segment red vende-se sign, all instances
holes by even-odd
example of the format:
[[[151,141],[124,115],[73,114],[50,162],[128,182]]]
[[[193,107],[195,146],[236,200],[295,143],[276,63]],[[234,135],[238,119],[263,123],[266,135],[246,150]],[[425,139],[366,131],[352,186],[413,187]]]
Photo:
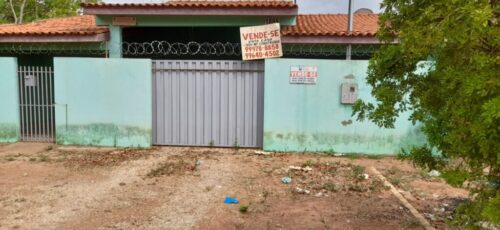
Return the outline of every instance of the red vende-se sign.
[[[240,32],[242,53],[243,60],[252,60],[279,57],[283,56],[281,41],[280,26],[279,22],[274,24],[262,25],[264,26],[244,27],[240,28]]]

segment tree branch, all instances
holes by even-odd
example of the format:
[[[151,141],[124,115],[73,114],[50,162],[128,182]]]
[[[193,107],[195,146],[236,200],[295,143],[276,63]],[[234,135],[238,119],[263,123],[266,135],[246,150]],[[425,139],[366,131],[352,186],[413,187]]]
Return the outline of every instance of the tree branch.
[[[14,23],[18,24],[18,20],[16,12],[14,8],[14,6],[12,2],[12,0],[9,0],[9,4],[14,17]]]
[[[21,24],[23,22],[24,10],[26,4],[26,0],[23,0],[22,5],[21,4],[20,8],[19,23],[17,24]]]

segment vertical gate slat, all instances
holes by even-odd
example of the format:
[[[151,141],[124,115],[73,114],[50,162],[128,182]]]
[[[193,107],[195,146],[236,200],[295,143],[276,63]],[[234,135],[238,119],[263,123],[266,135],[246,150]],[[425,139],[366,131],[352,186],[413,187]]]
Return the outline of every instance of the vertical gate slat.
[[[213,118],[212,120],[213,112],[212,98],[213,96],[212,88],[213,76],[213,62],[209,61],[206,66],[210,71],[205,78],[203,76],[203,96],[204,100],[203,105],[204,106],[203,111],[203,115],[204,122],[203,120],[204,131],[203,135],[204,139],[204,144],[209,146],[213,139],[212,134]]]
[[[33,110],[32,103],[33,105],[32,91],[32,86],[31,86],[27,88],[28,94],[29,104],[28,102],[29,110],[29,117],[28,115],[29,121],[30,132],[29,137],[29,141],[33,141],[33,119],[32,121],[33,114]],[[32,74],[32,67],[30,66],[28,66],[28,74]],[[31,82],[30,83],[31,85]]]
[[[29,116],[28,114],[29,123],[29,129],[30,131],[28,140],[31,141],[32,141],[33,133],[33,125],[32,120],[33,114],[33,110],[32,103],[33,105],[32,92],[32,87],[30,86],[26,88],[28,101],[27,105],[29,110]],[[31,75],[32,74],[30,66],[26,67],[28,68],[27,75]],[[31,82],[30,83],[31,85]]]
[[[248,135],[251,130],[250,126],[251,124],[251,109],[249,109],[249,106],[251,102],[250,91],[252,89],[249,89],[250,85],[249,80],[250,80],[249,73],[250,75],[249,69],[247,64],[244,69],[246,70],[243,74],[243,79],[244,85],[243,90],[244,90],[243,94],[245,98],[243,101],[243,113],[244,117],[243,122],[244,131],[243,133],[245,142],[245,146],[252,146],[253,144],[251,141],[251,135]]]
[[[201,70],[197,71],[196,70],[195,87],[195,92],[196,96],[195,101],[195,131],[196,129],[195,141],[196,145],[200,146],[206,144],[203,137],[204,135],[204,125],[203,118],[204,100],[203,93],[204,95],[203,84],[203,79],[207,77],[206,72],[202,71],[205,67],[205,62],[199,61],[198,63]]]
[[[214,93],[213,98],[213,119],[212,134],[211,136],[214,143],[214,145],[220,145],[221,135],[220,137],[221,123],[221,70],[220,72],[221,66],[221,61],[212,62],[214,63],[214,73],[215,77],[212,83],[213,85],[212,89]]]
[[[172,137],[172,141],[170,144],[176,143],[180,143],[180,132],[179,130],[181,125],[180,118],[180,112],[181,114],[179,100],[180,91],[179,93],[180,87],[180,75],[179,77],[180,71],[177,69],[179,69],[181,64],[180,61],[175,61],[173,67],[174,65],[174,70],[169,70],[170,75],[172,79],[172,83],[170,86],[170,90],[172,93],[172,128],[171,132]]]
[[[39,123],[39,92],[38,88],[39,86],[38,82],[39,78],[39,68],[38,66],[34,66],[34,85],[33,89],[34,97],[34,102],[33,106],[34,110],[34,117],[35,123],[34,121],[35,135],[35,141],[39,141],[40,132]]]
[[[43,118],[42,120],[43,105],[42,96],[43,96],[42,92],[43,86],[43,81],[42,83],[44,73],[43,71],[43,67],[39,67],[38,70],[39,70],[37,82],[38,83],[37,87],[38,99],[38,124],[39,130],[38,141],[43,142],[45,141],[43,137]]]
[[[167,64],[167,69],[162,70],[164,71],[163,77],[165,77],[167,82],[167,87],[164,86],[164,90],[165,89],[169,88],[167,98],[165,98],[166,104],[165,108],[173,108],[173,89],[172,87],[174,79],[173,78],[173,74],[171,70],[170,70],[174,64],[172,61],[168,61]],[[167,110],[164,110],[164,114],[166,114],[166,117],[164,123],[165,123],[164,127],[167,138],[163,139],[169,143],[173,143],[173,138],[174,140],[173,133],[174,124],[173,117],[173,113],[167,112]]]
[[[229,67],[228,62],[224,61],[221,66],[221,79],[223,83],[221,87],[221,124],[220,134],[221,136],[221,144],[224,146],[228,146],[230,141],[228,139],[230,134],[229,125],[232,122],[229,116],[230,106],[230,99],[231,95],[229,95],[230,90],[230,79],[228,75]]]
[[[19,91],[20,115],[20,130],[21,140],[24,141],[24,94],[24,84],[23,79],[24,81],[23,72],[24,67],[22,66],[21,65],[18,69],[18,77]]]
[[[156,74],[157,70],[156,63],[154,60],[152,63],[152,86],[151,84],[152,90],[152,96],[153,94],[152,101],[152,131],[153,129],[152,135],[153,135],[152,139],[153,143],[156,143],[158,141],[157,138],[157,131],[158,126],[155,125],[155,121],[157,120],[157,97],[157,91],[156,86],[157,88],[156,78]]]
[[[37,117],[36,116],[37,123],[36,121],[37,131],[37,141],[40,142],[42,141],[41,136],[42,135],[41,128],[41,99],[40,101],[41,95],[40,88],[41,84],[40,79],[41,81],[41,73],[42,75],[41,67],[36,67],[36,78],[35,76],[36,82],[36,88],[35,86],[37,99],[36,105]]]
[[[176,87],[173,87],[173,81],[174,73],[170,70],[174,64],[172,61],[167,61],[167,67],[163,71],[162,77],[163,77],[166,85],[164,85],[164,89],[168,89],[168,91],[169,92],[165,92],[165,102],[164,106],[165,108],[163,112],[165,115],[164,127],[166,136],[167,136],[164,140],[168,142],[169,143],[173,143],[174,138],[173,135],[174,122],[173,120],[174,114],[170,112],[168,112],[168,108],[173,108],[174,103],[173,102],[173,91]]]
[[[257,99],[258,94],[257,90],[258,86],[258,73],[253,72],[251,73],[252,77],[251,79],[252,85],[251,91],[252,93],[252,137],[254,137],[253,141],[252,142],[256,145],[258,146],[257,139],[258,135],[257,130],[258,121],[257,123],[257,117],[258,97]]]
[[[42,131],[41,112],[41,93],[40,91],[41,87],[41,83],[40,81],[42,76],[42,72],[41,67],[37,67],[36,83],[37,103],[37,126],[38,130],[37,137],[37,141],[41,142],[42,140]]]
[[[165,87],[164,86],[164,82],[163,71],[162,66],[163,68],[163,62],[157,62],[157,68],[160,68],[155,72],[156,76],[157,87],[162,87],[158,89],[159,91],[158,96],[161,98],[158,98],[158,105],[160,105],[157,110],[158,114],[157,115],[160,120],[158,121],[163,122],[164,122],[164,111],[165,111],[164,107],[164,103],[163,103],[165,96],[164,97],[165,91],[160,89]],[[159,128],[158,130],[157,137],[159,140],[163,140],[165,135],[165,131],[163,123],[161,123]]]
[[[257,111],[258,121],[257,119],[257,124],[262,124],[257,126],[258,142],[258,146],[262,146],[263,144],[263,136],[264,128],[263,124],[264,120],[264,86],[265,88],[264,81],[264,71],[262,71],[258,73],[258,95],[258,101],[257,105],[258,105]]]
[[[44,130],[45,126],[44,116],[43,116],[45,104],[43,98],[44,100],[43,87],[43,80],[45,77],[45,66],[44,68],[43,66],[39,68],[40,72],[39,73],[38,81],[40,84],[38,85],[39,101],[39,105],[40,116],[39,125],[40,129],[39,140],[42,142],[46,142],[45,134]]]
[[[41,141],[46,142],[48,141],[46,137],[45,120],[45,112],[46,108],[45,97],[45,90],[44,92],[46,73],[46,69],[47,68],[43,67],[41,69],[41,75],[40,84],[41,82],[39,89],[40,89],[41,99],[41,125],[40,123],[41,129]]]
[[[48,86],[49,90],[48,94],[49,98],[50,109],[49,110],[50,117],[49,122],[49,128],[50,126],[49,134],[51,141],[54,141],[55,139],[55,113],[54,115],[55,111],[54,106],[55,106],[54,91],[53,78],[55,78],[52,67],[49,67],[49,76],[50,74]]]

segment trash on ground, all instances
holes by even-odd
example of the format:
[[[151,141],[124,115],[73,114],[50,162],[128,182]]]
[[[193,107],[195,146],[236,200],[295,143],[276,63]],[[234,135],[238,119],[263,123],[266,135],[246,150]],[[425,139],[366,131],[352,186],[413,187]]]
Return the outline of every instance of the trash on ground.
[[[258,155],[270,155],[271,153],[271,152],[257,151],[253,152]]]
[[[203,162],[202,160],[197,160],[196,163],[196,165],[200,165],[204,163]]]
[[[500,183],[496,182],[489,182],[490,187],[495,188],[500,188]]]
[[[292,182],[292,178],[287,176],[288,177],[284,177],[281,179],[283,183],[288,184],[290,184]]]
[[[366,174],[362,174],[361,177],[361,179],[368,180],[369,179],[369,175],[365,173]]]
[[[435,216],[435,215],[428,213],[424,213],[424,217],[425,216],[432,221],[436,221],[437,220]]]
[[[311,171],[313,170],[311,167],[307,166],[307,167],[302,168],[302,171],[308,171],[306,172]]]
[[[337,153],[333,155],[336,157],[339,157],[344,156],[346,155],[341,153]]]
[[[292,170],[302,170],[302,167],[296,166],[289,166],[289,169]]]
[[[224,201],[225,204],[237,204],[239,203],[237,199],[235,198],[230,197],[226,197]]]
[[[295,190],[296,193],[301,194],[310,194],[310,191],[305,189],[302,189],[297,187]]]
[[[312,168],[308,166],[304,167],[294,166],[289,166],[289,170],[302,171],[308,172],[313,170]]]
[[[480,225],[483,229],[490,230],[497,230],[497,227],[492,223],[486,221],[482,221],[478,223],[480,224]]]
[[[439,171],[435,170],[431,170],[428,174],[428,176],[433,177],[437,177],[441,175],[441,173]]]

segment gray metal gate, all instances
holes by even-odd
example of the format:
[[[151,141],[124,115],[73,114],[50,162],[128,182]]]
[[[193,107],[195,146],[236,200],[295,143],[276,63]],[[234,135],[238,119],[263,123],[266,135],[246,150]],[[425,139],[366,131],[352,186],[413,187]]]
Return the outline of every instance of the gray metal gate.
[[[261,147],[263,139],[264,63],[260,61],[247,62],[237,61],[222,61],[158,60],[153,62],[153,109],[153,144],[158,145],[244,147]]]
[[[18,71],[19,83],[19,87],[21,131],[21,140],[31,142],[54,142],[55,127],[54,94],[54,76],[52,67],[26,66],[20,66]]]

